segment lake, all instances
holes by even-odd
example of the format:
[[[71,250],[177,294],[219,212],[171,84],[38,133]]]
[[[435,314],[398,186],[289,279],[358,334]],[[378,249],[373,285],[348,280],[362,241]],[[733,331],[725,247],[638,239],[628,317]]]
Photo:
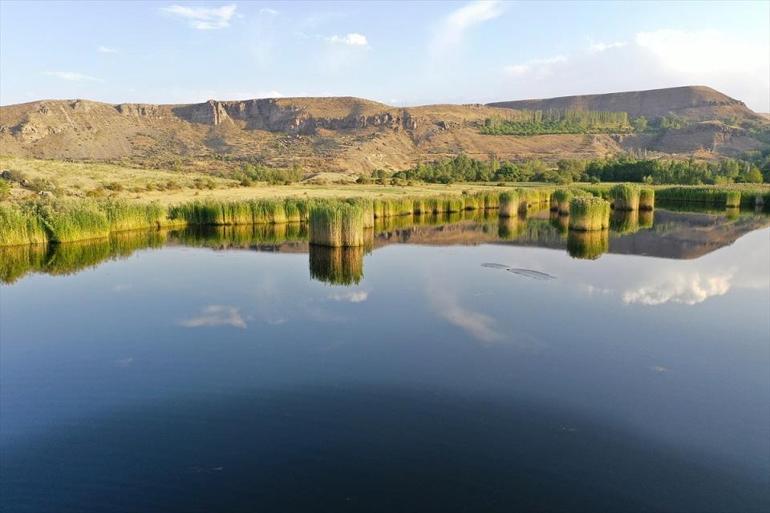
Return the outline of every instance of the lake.
[[[501,222],[495,215],[389,219],[378,225],[364,249],[334,250],[308,246],[304,226],[239,227],[124,234],[91,243],[3,250],[0,298],[0,498],[4,512],[393,511],[768,511],[770,501],[770,217],[756,213],[658,211],[614,218],[612,231],[589,235],[567,234],[565,220],[545,211]]]

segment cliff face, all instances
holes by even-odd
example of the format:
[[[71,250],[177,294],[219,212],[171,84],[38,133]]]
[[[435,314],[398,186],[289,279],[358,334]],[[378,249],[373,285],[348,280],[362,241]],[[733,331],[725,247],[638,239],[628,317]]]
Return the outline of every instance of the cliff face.
[[[712,152],[714,156],[737,153],[760,146],[746,131],[714,121],[727,118],[752,119],[759,117],[739,102],[707,88],[677,88],[666,90],[570,97],[483,105],[440,105],[400,108],[358,98],[291,98],[218,101],[181,105],[123,104],[113,105],[85,100],[50,100],[0,107],[0,150],[1,154],[45,158],[94,159],[167,160],[181,157],[205,159],[216,156],[257,159],[273,165],[301,164],[307,167],[329,171],[364,171],[379,168],[402,169],[418,162],[452,156],[462,152],[482,160],[493,154],[502,159],[545,159],[602,157],[630,149],[647,149],[668,153]],[[680,131],[670,131],[664,137],[591,135],[490,136],[478,132],[487,117],[504,116],[510,107],[529,109],[560,109],[625,110],[633,116],[644,115],[651,118],[673,112],[698,123]]]

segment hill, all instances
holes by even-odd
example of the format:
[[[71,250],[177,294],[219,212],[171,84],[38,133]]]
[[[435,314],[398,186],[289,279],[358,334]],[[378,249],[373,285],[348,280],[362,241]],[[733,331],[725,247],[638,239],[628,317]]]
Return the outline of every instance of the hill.
[[[748,119],[752,120],[761,119],[761,115],[753,112],[741,101],[732,98],[711,88],[703,86],[687,86],[652,90],[571,96],[542,99],[497,102],[488,104],[489,106],[521,110],[584,110],[625,112],[632,117],[642,116],[651,119],[673,114],[690,121],[705,121],[734,118],[739,120]]]
[[[400,170],[415,164],[463,153],[482,160],[493,154],[502,159],[526,159],[593,158],[639,149],[668,153],[699,154],[708,158],[731,155],[762,146],[741,123],[767,123],[740,102],[703,86],[660,90],[497,103],[486,105],[436,105],[402,108],[353,97],[260,99],[237,101],[216,101],[184,105],[109,104],[85,100],[46,100],[0,107],[0,153],[9,156],[61,159],[138,162],[144,165],[167,165],[180,160],[220,166],[235,165],[243,159],[278,166],[302,165],[307,170],[357,172],[379,169]],[[687,126],[651,134],[567,133],[540,135],[486,135],[480,132],[487,120],[510,115],[511,109],[622,110],[634,118],[642,115],[652,119],[673,113],[687,121]]]

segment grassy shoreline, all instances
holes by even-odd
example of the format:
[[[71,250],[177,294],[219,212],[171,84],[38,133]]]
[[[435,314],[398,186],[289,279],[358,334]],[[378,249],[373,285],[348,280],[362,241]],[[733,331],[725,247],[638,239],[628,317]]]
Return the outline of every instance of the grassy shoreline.
[[[549,204],[566,214],[570,202],[588,193],[616,204],[614,208],[635,210],[642,207],[639,202],[639,186],[623,184],[577,184],[556,189],[547,185],[461,185],[448,186],[423,185],[402,187],[388,186],[352,185],[341,187],[319,186],[274,186],[262,188],[238,189],[261,193],[250,196],[217,194],[194,196],[176,203],[144,200],[142,196],[134,200],[117,197],[104,199],[76,198],[65,199],[37,197],[30,201],[0,201],[0,247],[51,242],[58,243],[102,238],[121,231],[191,225],[277,224],[291,222],[308,222],[310,209],[318,205],[357,205],[366,212],[364,224],[371,227],[372,219],[426,213],[448,213],[466,210],[498,210],[504,217],[516,209],[523,212],[530,208]],[[770,187],[731,186],[648,186],[640,189],[647,192],[644,208],[654,208],[650,201],[685,205],[770,209]],[[620,200],[633,193],[634,201]]]

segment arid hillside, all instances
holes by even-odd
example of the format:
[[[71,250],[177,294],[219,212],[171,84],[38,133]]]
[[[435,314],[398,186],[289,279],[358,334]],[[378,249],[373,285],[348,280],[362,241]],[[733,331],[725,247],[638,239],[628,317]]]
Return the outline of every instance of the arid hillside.
[[[250,160],[277,166],[300,165],[312,171],[366,172],[376,169],[399,170],[421,162],[464,153],[476,158],[528,159],[591,158],[640,149],[656,152],[699,155],[708,158],[738,154],[762,145],[740,124],[747,119],[754,123],[767,123],[741,103],[706,87],[692,87],[661,90],[498,103],[487,105],[435,105],[401,108],[353,97],[260,99],[237,101],[215,101],[187,105],[108,104],[85,100],[46,100],[0,107],[0,154],[35,158],[140,162],[144,165],[182,160],[227,163]],[[688,126],[652,134],[623,134],[483,135],[480,130],[487,119],[509,116],[511,109],[568,109],[625,111],[632,117],[645,116],[651,119],[673,113],[688,121]]]

